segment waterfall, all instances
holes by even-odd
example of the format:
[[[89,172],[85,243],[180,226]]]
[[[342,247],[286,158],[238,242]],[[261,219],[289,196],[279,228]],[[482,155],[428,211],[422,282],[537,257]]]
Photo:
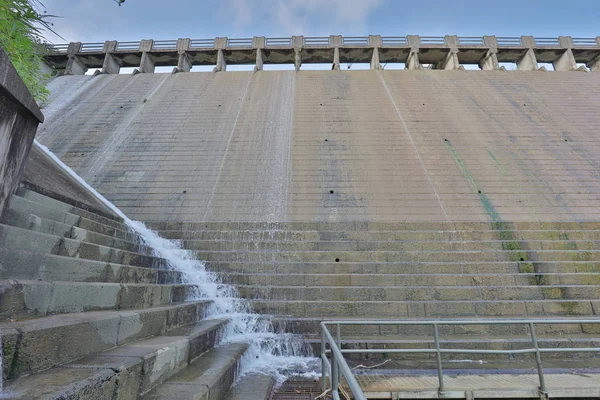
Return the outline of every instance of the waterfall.
[[[212,300],[206,318],[228,319],[223,335],[222,343],[233,342],[246,342],[250,346],[242,359],[240,375],[250,372],[260,372],[274,375],[280,383],[285,379],[285,373],[293,372],[315,377],[321,364],[312,354],[311,348],[299,335],[276,332],[269,316],[261,315],[253,312],[249,301],[239,297],[236,288],[231,285],[223,283],[217,274],[207,269],[205,263],[196,259],[191,251],[183,249],[180,242],[163,238],[159,236],[140,222],[131,220],[119,209],[88,184],[46,147],[35,141],[35,144],[76,180],[84,186],[98,199],[122,218],[130,229],[139,235],[143,243],[153,249],[155,256],[165,259],[171,268],[182,273],[185,283],[194,285],[197,289],[191,300],[203,299]]]

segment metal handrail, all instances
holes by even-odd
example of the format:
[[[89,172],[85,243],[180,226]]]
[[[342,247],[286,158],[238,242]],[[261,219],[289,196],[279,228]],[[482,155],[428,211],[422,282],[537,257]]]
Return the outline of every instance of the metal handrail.
[[[130,42],[118,42],[116,47],[116,51],[135,50],[139,50],[141,43],[140,41],[134,41]]]
[[[191,39],[190,42],[190,49],[199,48],[214,48],[215,43],[215,39]]]
[[[342,40],[342,45],[345,46],[368,46],[370,42],[369,37],[343,37]]]
[[[597,41],[596,38],[572,38],[572,39],[574,46],[600,46],[600,45]]]
[[[330,44],[330,37],[304,37],[304,43],[303,43],[305,47],[310,47],[329,46]]]
[[[558,38],[540,37],[534,37],[535,43],[536,45],[541,46],[559,46],[559,43]]]
[[[498,46],[503,47],[509,47],[520,46],[522,45],[520,37],[496,37]]]
[[[439,386],[438,390],[441,395],[445,390],[442,363],[442,354],[458,353],[463,354],[535,354],[538,374],[540,395],[547,393],[541,357],[542,353],[553,353],[600,352],[600,348],[587,347],[575,348],[540,348],[535,330],[535,325],[559,324],[563,325],[600,324],[600,319],[590,319],[582,320],[572,319],[568,320],[554,319],[537,319],[531,320],[518,319],[514,320],[447,320],[415,321],[379,321],[375,320],[359,321],[321,321],[321,331],[322,390],[326,391],[328,383],[334,400],[339,400],[339,379],[344,377],[355,399],[366,400],[364,393],[343,356],[343,354],[394,353],[425,353],[436,354]],[[441,348],[440,342],[439,327],[445,325],[525,325],[529,326],[532,348],[505,350],[459,349],[461,348],[445,349]],[[432,326],[435,345],[434,349],[426,348],[416,349],[412,348],[402,349],[342,349],[341,325],[409,325]],[[336,340],[330,333],[327,325],[335,325],[336,331]],[[331,362],[327,356],[331,355]],[[328,345],[331,350],[326,350]]]
[[[444,45],[445,43],[445,39],[446,38],[442,37],[424,36],[420,36],[420,43],[422,44],[431,45],[435,44],[436,45],[440,45],[438,44]]]
[[[226,45],[228,47],[236,48],[245,47],[252,47],[253,45],[253,39],[251,38],[247,38],[233,39],[235,38],[229,39],[228,37]]]
[[[80,51],[83,52],[103,52],[104,50],[104,42],[100,43],[83,43],[81,46]]]
[[[407,45],[407,40],[406,36],[383,36],[381,37],[382,45],[385,46],[402,46]]]
[[[464,37],[458,36],[458,41],[459,45],[484,45],[484,42],[483,37]]]
[[[292,39],[291,37],[285,38],[273,38],[267,37],[265,40],[265,46],[291,46],[292,44]]]
[[[152,42],[152,49],[155,50],[166,50],[177,49],[177,40],[157,40]]]
[[[67,53],[69,45],[70,44],[45,44],[50,52],[63,53]]]

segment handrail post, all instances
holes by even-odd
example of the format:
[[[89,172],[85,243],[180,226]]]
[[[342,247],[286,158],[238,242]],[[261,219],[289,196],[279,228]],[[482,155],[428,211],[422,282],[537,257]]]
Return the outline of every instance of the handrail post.
[[[338,376],[339,372],[338,363],[337,357],[336,357],[334,352],[332,350],[331,355],[331,387],[332,395],[335,399],[335,395],[338,394],[338,387],[339,383]],[[339,394],[337,397],[339,398]]]
[[[337,325],[336,323],[336,339],[338,348],[341,352],[342,347],[341,334],[341,330],[339,322]],[[338,382],[341,377],[341,371],[338,370]]]
[[[537,366],[540,385],[540,390],[541,394],[547,394],[544,377],[543,372],[542,362],[537,339],[534,326],[534,322],[529,322],[532,343],[536,351],[536,360]]]
[[[441,394],[445,391],[444,388],[443,372],[439,338],[438,326],[437,322],[433,324],[434,330],[434,335],[436,350],[437,364],[437,368],[439,384],[439,393]]]
[[[323,392],[327,391],[327,387],[326,374],[327,374],[326,367],[325,359],[326,355],[326,347],[325,334],[324,329],[326,329],[327,328],[322,328],[321,335],[321,354],[322,374],[322,378],[321,387]]]

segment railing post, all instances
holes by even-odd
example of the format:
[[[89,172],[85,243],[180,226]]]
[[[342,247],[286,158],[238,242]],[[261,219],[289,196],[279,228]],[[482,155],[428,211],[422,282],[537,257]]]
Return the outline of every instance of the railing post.
[[[442,365],[442,361],[440,348],[439,335],[438,327],[437,323],[434,323],[434,335],[436,351],[437,362],[437,366],[439,385],[439,393],[441,394],[445,391],[444,388],[443,372]]]
[[[216,72],[226,71],[226,59],[223,51],[227,46],[227,37],[216,37],[214,44],[215,48],[218,49],[216,65],[213,71]]]
[[[339,385],[339,381],[338,377],[339,373],[338,362],[337,357],[336,357],[334,352],[332,350],[331,355],[331,387],[332,395],[337,394],[338,393]]]
[[[336,70],[339,71],[340,69],[340,63],[339,48],[342,46],[343,40],[342,36],[336,35],[331,35],[330,38],[330,45],[333,47],[334,51],[334,56],[333,61],[332,70]]]
[[[321,335],[321,358],[322,374],[322,378],[321,387],[324,393],[327,389],[327,380],[326,382],[327,367],[325,362],[326,352],[326,344],[324,328],[322,326]]]
[[[532,343],[536,351],[536,360],[537,366],[540,385],[540,390],[541,394],[546,395],[547,393],[545,383],[541,358],[541,353],[540,355],[538,343],[533,322],[529,322]]]
[[[178,52],[178,64],[174,71],[175,72],[190,72],[192,68],[192,62],[187,52],[189,49],[191,40],[188,38],[178,38],[176,47]]]
[[[573,43],[573,39],[569,36],[561,36],[557,39],[561,48],[565,49],[564,53],[560,55],[557,59],[553,61],[553,66],[556,71],[572,71],[577,69],[577,65],[572,51]]]
[[[152,40],[142,40],[140,44],[140,50],[142,53],[140,64],[138,71],[141,73],[153,73],[155,69],[155,65],[151,55],[149,54],[152,50],[154,41]]]
[[[369,45],[373,50],[370,63],[370,70],[377,70],[381,69],[379,54],[379,49],[381,46],[381,36],[377,35],[369,35]]]
[[[87,71],[88,68],[85,65],[79,58],[77,55],[81,51],[82,43],[80,42],[71,42],[68,46],[67,54],[68,58],[66,66],[64,73],[66,75],[84,75]]]
[[[341,332],[340,323],[336,324],[336,339],[338,348],[341,352],[342,347]],[[338,379],[341,378],[341,371],[337,371],[339,372]]]
[[[292,45],[294,49],[294,57],[295,71],[299,71],[301,67],[301,52],[304,45],[304,37],[302,36],[292,36]]]
[[[116,49],[118,42],[116,41],[105,41],[103,50],[105,54],[105,58],[103,63],[102,72],[104,74],[119,74],[120,70],[120,65],[116,58],[111,54],[116,51]]]
[[[485,57],[479,62],[479,67],[483,70],[496,70],[500,68],[497,57],[497,40],[495,36],[483,36],[483,41],[484,45],[488,47],[488,50]]]
[[[420,41],[420,37],[417,35],[407,35],[407,42],[411,49],[408,57],[405,63],[405,69],[411,70],[418,69],[422,69],[419,59],[418,52],[419,54]]]
[[[521,44],[528,49],[518,62],[517,60],[517,69],[522,70],[533,71],[538,70],[538,66],[536,57],[533,49],[536,45],[535,40],[532,36],[521,36]]]
[[[255,49],[256,53],[256,58],[254,72],[263,70],[263,64],[262,49],[264,49],[266,40],[265,37],[253,37],[253,49]]]

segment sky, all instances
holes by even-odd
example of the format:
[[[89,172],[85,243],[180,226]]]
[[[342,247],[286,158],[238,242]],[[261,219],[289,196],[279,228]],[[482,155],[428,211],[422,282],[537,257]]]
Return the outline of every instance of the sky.
[[[562,35],[577,37],[594,37],[600,35],[600,0],[506,0],[500,1],[478,0],[410,0],[204,0],[128,0],[120,7],[112,0],[42,0],[49,14],[61,16],[54,20],[54,28],[64,39],[48,36],[54,44],[72,41],[91,42],[103,42],[107,40],[130,41],[144,39],[164,40],[182,38],[202,39],[222,36],[242,38],[256,36],[285,37],[293,35],[316,36],[328,35],[365,36],[371,34],[394,36],[417,34],[424,36],[443,36],[449,34],[465,36],[480,36],[484,35],[509,36],[529,35],[555,37]]]

